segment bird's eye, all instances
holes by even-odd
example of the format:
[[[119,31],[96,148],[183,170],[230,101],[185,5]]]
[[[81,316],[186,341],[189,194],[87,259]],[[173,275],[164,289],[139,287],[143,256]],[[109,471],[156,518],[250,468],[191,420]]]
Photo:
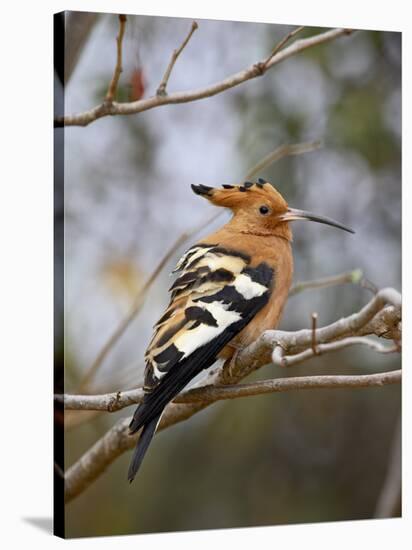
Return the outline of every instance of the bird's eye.
[[[267,215],[268,214],[270,210],[268,206],[264,205],[260,206],[259,210],[260,214],[265,215]]]

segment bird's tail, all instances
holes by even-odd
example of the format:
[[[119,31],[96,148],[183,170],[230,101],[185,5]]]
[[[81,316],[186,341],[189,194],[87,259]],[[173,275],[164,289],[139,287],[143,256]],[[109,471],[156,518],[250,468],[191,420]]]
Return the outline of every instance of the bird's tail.
[[[160,413],[145,424],[144,423],[143,429],[133,453],[132,459],[129,467],[128,474],[128,481],[131,483],[134,479],[138,471],[149,446],[154,435],[159,421],[162,413]]]

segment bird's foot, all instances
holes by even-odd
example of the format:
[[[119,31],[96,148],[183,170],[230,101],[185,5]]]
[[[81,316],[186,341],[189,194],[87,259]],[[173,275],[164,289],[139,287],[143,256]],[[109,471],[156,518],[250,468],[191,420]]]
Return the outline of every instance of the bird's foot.
[[[233,370],[235,366],[237,358],[239,354],[245,347],[240,344],[230,344],[230,345],[234,350],[234,352],[230,360],[228,367],[228,372],[231,379],[234,375]]]

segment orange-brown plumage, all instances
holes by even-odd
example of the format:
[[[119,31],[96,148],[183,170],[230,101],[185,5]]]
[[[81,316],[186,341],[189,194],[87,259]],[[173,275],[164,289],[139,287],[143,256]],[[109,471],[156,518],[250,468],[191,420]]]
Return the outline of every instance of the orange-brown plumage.
[[[223,247],[234,248],[252,257],[251,266],[255,267],[265,261],[275,271],[275,280],[269,296],[269,301],[239,333],[231,342],[218,356],[229,358],[234,350],[246,346],[254,341],[264,330],[276,327],[280,319],[287,298],[293,275],[293,260],[290,240],[278,235],[267,235],[263,236],[250,233],[246,234],[240,234],[235,230],[227,230],[223,228],[200,242],[207,243],[219,242]]]
[[[230,358],[234,352],[256,340],[264,330],[276,327],[287,299],[293,272],[293,262],[291,246],[292,234],[288,222],[299,219],[307,219],[336,226],[347,231],[351,230],[329,219],[291,208],[280,194],[270,183],[258,179],[257,183],[246,182],[242,185],[225,185],[220,190],[202,185],[192,186],[195,193],[204,196],[214,205],[231,209],[234,217],[220,229],[191,247],[180,260],[175,271],[181,273],[171,287],[171,301],[164,314],[154,328],[154,334],[146,352],[145,397],[135,412],[130,428],[131,433],[143,429],[129,469],[129,480],[132,481],[141,463],[165,407],[198,373],[212,365],[219,357]]]

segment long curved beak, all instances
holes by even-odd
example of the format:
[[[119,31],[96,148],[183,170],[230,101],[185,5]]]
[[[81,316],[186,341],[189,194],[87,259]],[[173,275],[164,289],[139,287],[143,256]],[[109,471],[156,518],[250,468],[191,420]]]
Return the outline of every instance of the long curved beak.
[[[350,228],[331,219],[326,217],[313,214],[313,213],[298,209],[288,208],[287,212],[279,218],[282,221],[307,220],[313,221],[329,225],[343,230],[352,233],[356,232]]]

